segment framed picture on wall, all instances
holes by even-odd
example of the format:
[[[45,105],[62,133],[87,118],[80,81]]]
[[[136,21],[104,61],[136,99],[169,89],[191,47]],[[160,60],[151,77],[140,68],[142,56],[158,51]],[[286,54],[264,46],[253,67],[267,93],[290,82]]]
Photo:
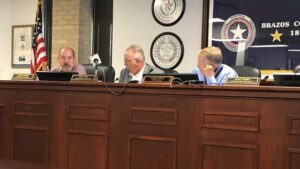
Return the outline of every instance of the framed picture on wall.
[[[33,31],[34,25],[15,25],[13,26],[12,27],[12,62],[11,67],[14,68],[29,68],[30,63],[32,55],[32,41]]]
[[[155,66],[162,69],[173,69],[177,67],[181,62],[183,58],[184,52],[184,48],[183,43],[179,36],[171,32],[165,32],[160,34],[153,40],[150,51],[151,59]]]
[[[185,11],[185,0],[153,0],[152,5],[152,12],[153,16],[157,23],[158,23],[164,26],[171,26],[177,23],[182,17]]]

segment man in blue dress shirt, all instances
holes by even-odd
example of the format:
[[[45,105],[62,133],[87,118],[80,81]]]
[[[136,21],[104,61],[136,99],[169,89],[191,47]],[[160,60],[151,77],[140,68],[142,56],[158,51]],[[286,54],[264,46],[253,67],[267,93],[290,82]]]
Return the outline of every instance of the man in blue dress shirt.
[[[199,80],[204,81],[205,84],[210,85],[223,85],[228,77],[238,77],[238,75],[232,68],[225,64],[222,64],[223,55],[220,49],[216,47],[212,46],[199,50],[198,55],[198,64],[196,68],[194,68],[192,72],[199,75],[198,76]]]

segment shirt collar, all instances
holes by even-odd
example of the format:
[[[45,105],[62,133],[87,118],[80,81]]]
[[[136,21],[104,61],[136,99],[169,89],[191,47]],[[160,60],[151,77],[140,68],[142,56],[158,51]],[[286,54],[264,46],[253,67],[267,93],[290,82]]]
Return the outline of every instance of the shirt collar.
[[[134,81],[134,80],[139,81],[139,84],[142,80],[145,67],[145,63],[144,65],[140,71],[135,75],[134,75],[131,73],[128,74],[133,77],[132,78],[131,80]]]

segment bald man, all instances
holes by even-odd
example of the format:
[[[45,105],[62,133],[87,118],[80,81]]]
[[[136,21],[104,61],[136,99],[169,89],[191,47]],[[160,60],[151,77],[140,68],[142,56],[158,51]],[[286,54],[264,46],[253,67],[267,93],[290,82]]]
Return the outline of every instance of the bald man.
[[[59,67],[55,68],[54,68],[50,71],[59,72],[77,72],[81,75],[86,75],[86,69],[81,65],[76,62],[76,60],[75,53],[73,49],[69,47],[64,47],[59,50],[58,57]]]

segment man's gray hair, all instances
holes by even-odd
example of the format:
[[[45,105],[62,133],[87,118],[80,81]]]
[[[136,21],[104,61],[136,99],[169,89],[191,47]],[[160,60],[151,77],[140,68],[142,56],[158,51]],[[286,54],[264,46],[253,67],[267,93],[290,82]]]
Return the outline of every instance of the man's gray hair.
[[[207,60],[212,62],[213,63],[217,64],[221,64],[223,59],[222,50],[221,52],[220,48],[212,46],[210,46],[208,47],[203,49],[199,52],[199,56],[200,55],[206,58]]]
[[[128,51],[134,51],[132,52],[136,55],[138,55],[136,59],[144,62],[145,60],[144,52],[142,48],[139,46],[134,44],[130,46],[126,49],[126,53]]]

